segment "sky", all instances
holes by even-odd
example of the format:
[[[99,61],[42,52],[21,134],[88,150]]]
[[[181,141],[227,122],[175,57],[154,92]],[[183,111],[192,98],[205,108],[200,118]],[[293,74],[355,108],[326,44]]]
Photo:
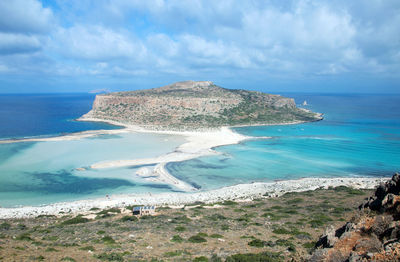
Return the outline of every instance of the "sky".
[[[400,93],[400,0],[328,0],[308,1],[254,0],[244,1],[226,0],[222,1],[208,0],[81,0],[77,1],[63,0],[0,0],[0,93],[28,93],[89,92],[95,90],[119,91],[152,88],[183,80],[209,80],[222,87],[247,89],[269,92],[370,93]]]

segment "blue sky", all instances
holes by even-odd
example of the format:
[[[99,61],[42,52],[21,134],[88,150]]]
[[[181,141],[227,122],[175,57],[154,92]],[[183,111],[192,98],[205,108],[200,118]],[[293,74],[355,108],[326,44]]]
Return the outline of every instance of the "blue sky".
[[[243,1],[119,0],[82,0],[78,1],[60,0],[11,0],[0,2],[0,93],[73,92],[85,92],[102,89],[113,91],[151,88],[182,80],[210,80],[223,87],[250,89],[268,92],[340,92],[363,93],[400,93],[400,0],[310,1],[264,1]]]

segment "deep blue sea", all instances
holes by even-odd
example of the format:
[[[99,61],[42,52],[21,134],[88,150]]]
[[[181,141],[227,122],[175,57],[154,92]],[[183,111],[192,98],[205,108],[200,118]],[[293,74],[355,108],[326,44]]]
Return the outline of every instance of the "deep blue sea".
[[[74,120],[90,110],[95,96],[94,94],[38,94],[32,95],[28,94],[24,95],[19,94],[17,95],[0,95],[0,139],[11,138],[16,138],[36,136],[48,136],[89,130],[106,129],[114,129],[119,127],[114,126],[103,123],[93,122],[78,122]]]
[[[182,162],[168,163],[167,168],[175,176],[206,190],[242,183],[311,177],[362,176],[389,176],[400,169],[400,95],[383,95],[293,94],[281,94],[295,99],[297,103],[308,102],[307,108],[324,114],[324,121],[294,125],[247,127],[235,128],[236,132],[255,137],[271,136],[271,139],[252,139],[239,144],[216,148],[222,155],[203,157]],[[99,161],[148,157],[154,157],[171,151],[184,142],[183,137],[168,135],[140,134],[122,134],[118,135],[107,135],[71,141],[35,142],[0,144],[0,206],[38,205],[56,202],[99,197],[108,194],[146,192],[170,192],[176,190],[166,185],[146,182],[134,175],[135,168],[115,168],[96,170],[76,171],[77,167],[84,167]],[[50,136],[87,130],[119,128],[108,124],[87,122],[77,122],[73,120],[90,110],[95,95],[79,94],[65,94],[61,95],[0,95],[0,139],[39,136]]]

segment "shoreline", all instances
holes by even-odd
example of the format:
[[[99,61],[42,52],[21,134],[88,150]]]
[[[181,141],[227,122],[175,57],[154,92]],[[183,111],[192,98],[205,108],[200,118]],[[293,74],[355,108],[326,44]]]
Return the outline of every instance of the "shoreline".
[[[220,154],[212,148],[227,145],[237,144],[242,141],[254,138],[239,134],[226,127],[222,127],[217,130],[201,131],[185,131],[149,130],[136,126],[118,123],[118,122],[92,118],[80,118],[79,121],[100,121],[116,125],[124,125],[129,132],[141,132],[159,134],[179,135],[185,138],[186,142],[180,145],[172,152],[156,157],[150,158],[128,159],[98,162],[90,165],[90,169],[100,169],[122,167],[132,167],[146,165],[156,165],[153,167],[141,167],[136,173],[136,175],[152,182],[158,182],[170,185],[180,190],[187,192],[197,191],[198,189],[187,183],[173,176],[166,170],[165,165],[170,162],[179,162],[188,160],[203,156]],[[257,139],[264,139],[268,137],[261,137]]]
[[[350,178],[304,178],[296,180],[285,180],[266,183],[262,182],[257,182],[249,184],[240,184],[207,191],[201,191],[185,182],[173,176],[166,170],[165,165],[170,162],[179,162],[207,155],[220,154],[213,148],[225,145],[236,144],[249,139],[267,139],[271,137],[248,137],[235,132],[228,127],[222,127],[218,130],[198,131],[182,131],[150,130],[138,126],[123,124],[114,121],[90,118],[81,118],[77,121],[94,121],[103,122],[124,127],[123,129],[86,131],[57,137],[24,139],[22,141],[50,141],[73,140],[105,134],[113,134],[134,132],[143,133],[166,134],[183,136],[186,141],[171,152],[158,157],[109,161],[94,163],[89,168],[98,169],[130,166],[155,165],[151,167],[141,167],[135,175],[149,181],[170,185],[184,192],[174,192],[149,194],[116,194],[109,197],[56,203],[42,206],[28,206],[8,208],[0,208],[0,219],[7,218],[19,218],[36,216],[41,214],[52,215],[57,215],[61,212],[75,213],[86,212],[93,207],[106,208],[116,206],[120,207],[128,204],[143,205],[181,205],[199,201],[206,202],[216,202],[226,200],[253,198],[266,194],[270,197],[282,195],[287,192],[298,192],[316,189],[320,187],[337,186],[343,185],[358,188],[373,188],[380,182],[385,181],[387,178],[356,177]],[[0,141],[1,143],[22,142],[21,141]],[[77,166],[76,171],[82,168]],[[283,123],[285,124],[296,124],[297,123]]]
[[[341,177],[337,178],[303,178],[295,180],[287,180],[271,182],[260,182],[248,184],[241,184],[208,191],[191,193],[177,192],[153,194],[133,194],[113,195],[106,197],[68,202],[62,202],[41,206],[30,206],[7,208],[0,208],[0,219],[27,218],[33,218],[42,215],[56,215],[56,216],[84,214],[89,212],[92,207],[103,209],[114,207],[123,207],[129,205],[145,205],[168,206],[180,206],[197,202],[214,203],[227,200],[238,200],[249,201],[255,198],[268,197],[277,197],[290,192],[301,192],[319,189],[321,188],[326,189],[330,187],[346,186],[358,189],[373,189],[380,183],[387,181],[390,177],[385,178],[357,177]]]

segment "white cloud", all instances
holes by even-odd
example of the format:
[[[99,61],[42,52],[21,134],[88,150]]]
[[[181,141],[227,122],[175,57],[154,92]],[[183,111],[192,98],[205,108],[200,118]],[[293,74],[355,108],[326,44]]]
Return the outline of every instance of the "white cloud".
[[[78,59],[84,59],[100,61],[106,61],[114,59],[127,59],[142,60],[146,55],[146,47],[139,41],[135,41],[128,36],[126,32],[124,33],[118,32],[99,26],[89,26],[77,25],[67,29],[60,28],[55,35],[51,44],[53,49],[67,57],[72,57]]]
[[[13,0],[9,1],[0,1],[0,31],[3,32],[28,33],[36,33],[40,34],[47,33],[51,28],[53,24],[53,15],[52,11],[48,8],[44,8],[40,2],[35,0]]]
[[[41,44],[37,36],[29,36],[21,34],[16,34],[0,33],[0,54],[4,54],[11,55],[9,54],[27,53],[36,51],[40,50],[41,46]]]
[[[40,50],[44,44],[46,39],[45,34],[49,33],[54,24],[53,21],[54,20],[52,12],[49,8],[44,8],[41,3],[35,0],[14,0],[12,1],[0,1],[0,55],[14,55],[30,53],[34,53]]]

